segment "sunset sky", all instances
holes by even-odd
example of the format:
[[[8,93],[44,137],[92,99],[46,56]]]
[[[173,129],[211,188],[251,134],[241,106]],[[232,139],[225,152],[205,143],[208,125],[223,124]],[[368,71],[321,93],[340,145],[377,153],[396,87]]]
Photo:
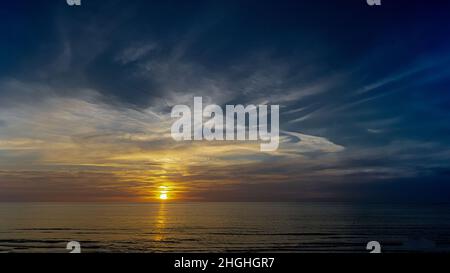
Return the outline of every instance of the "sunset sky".
[[[364,0],[338,1],[191,1],[109,1],[83,0],[81,7],[69,7],[64,0],[29,1],[4,1],[0,9],[0,201],[125,201],[142,202],[158,200],[162,186],[168,191],[168,201],[336,201],[423,201],[440,202],[450,200],[450,5],[445,1],[384,1],[381,7],[368,6]],[[235,142],[174,141],[170,134],[172,106],[179,104],[192,105],[194,96],[202,96],[206,104],[280,104],[280,148],[274,152],[261,152],[259,143]]]

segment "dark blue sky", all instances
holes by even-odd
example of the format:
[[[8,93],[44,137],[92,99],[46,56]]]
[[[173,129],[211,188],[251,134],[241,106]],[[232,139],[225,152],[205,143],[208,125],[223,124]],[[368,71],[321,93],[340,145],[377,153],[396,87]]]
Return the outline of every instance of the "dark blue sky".
[[[382,1],[382,6],[368,6],[364,0],[336,1],[109,1],[83,0],[81,7],[70,7],[63,1],[20,1],[3,2],[0,11],[0,108],[0,169],[5,190],[0,198],[7,200],[44,200],[67,190],[49,184],[46,191],[34,196],[23,181],[53,180],[56,171],[73,174],[73,168],[80,172],[76,178],[81,180],[86,172],[94,178],[113,176],[119,185],[124,178],[117,172],[125,170],[130,162],[110,163],[118,154],[138,158],[137,153],[154,153],[179,148],[164,137],[136,143],[129,139],[124,144],[122,135],[135,136],[151,131],[156,135],[165,129],[165,119],[173,105],[192,102],[193,96],[202,96],[210,102],[222,105],[260,103],[281,104],[280,124],[286,141],[278,155],[230,153],[210,156],[219,162],[218,172],[210,165],[192,160],[197,164],[186,166],[186,173],[168,171],[158,159],[142,159],[138,164],[155,166],[170,173],[169,178],[181,194],[193,199],[234,200],[338,200],[448,201],[450,196],[450,19],[450,4],[446,1]],[[127,180],[132,186],[119,186],[109,193],[111,184],[98,184],[99,197],[115,199],[140,196],[147,183],[155,187],[158,182],[138,178]],[[128,122],[142,122],[140,115],[150,112],[161,119],[148,128],[134,127]],[[215,190],[202,184],[207,179],[221,181]],[[79,197],[92,189],[67,184],[68,190],[80,189]],[[50,149],[37,143],[60,143]],[[237,176],[236,165],[248,164]],[[57,160],[61,154],[66,154],[74,160]],[[317,138],[310,142],[295,133]],[[112,147],[104,147],[98,143],[109,143]]]

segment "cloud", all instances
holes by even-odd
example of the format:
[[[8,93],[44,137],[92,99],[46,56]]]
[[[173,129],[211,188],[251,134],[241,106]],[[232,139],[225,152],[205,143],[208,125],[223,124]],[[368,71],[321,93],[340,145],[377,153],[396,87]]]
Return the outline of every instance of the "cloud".
[[[298,141],[293,143],[294,147],[291,147],[291,151],[296,151],[294,152],[298,153],[321,152],[332,153],[343,151],[345,148],[342,146],[334,143],[323,137],[313,136],[294,132],[284,131],[282,133],[292,136],[298,139]]]
[[[22,190],[27,193],[21,198],[32,198],[35,188],[26,186],[29,179],[43,188],[34,195],[38,199],[48,197],[51,192],[62,192],[60,198],[70,191],[77,198],[83,199],[84,194],[94,187],[99,191],[99,198],[109,198],[116,201],[118,192],[122,198],[146,200],[149,188],[164,184],[171,184],[173,189],[181,193],[187,188],[199,188],[213,179],[217,185],[241,183],[284,181],[288,179],[282,172],[285,168],[275,171],[271,175],[267,170],[267,162],[274,156],[292,158],[296,153],[299,160],[303,153],[325,153],[338,151],[340,147],[323,138],[289,132],[289,135],[300,138],[297,143],[287,138],[283,139],[279,154],[261,154],[258,143],[234,142],[223,142],[199,143],[193,142],[177,143],[170,136],[170,126],[172,121],[168,113],[156,107],[139,110],[133,108],[119,107],[104,103],[99,93],[93,90],[83,90],[79,96],[58,96],[50,86],[15,81],[11,86],[20,87],[23,93],[18,100],[1,108],[0,115],[10,125],[2,133],[0,139],[0,150],[9,152],[0,154],[0,159],[3,181],[3,187],[9,188],[12,197]],[[49,96],[45,96],[31,103],[23,97],[35,95],[26,89],[44,88]],[[248,173],[231,179],[228,174],[237,172],[243,166],[248,166]],[[108,179],[115,185],[122,185],[115,191],[110,191],[112,185],[103,183]],[[84,183],[93,183],[83,188]],[[57,180],[62,184],[55,186]],[[23,176],[17,170],[23,170]],[[74,175],[72,171],[81,172]],[[34,173],[29,176],[26,172]]]
[[[136,61],[143,58],[144,57],[152,51],[156,49],[157,45],[154,43],[148,43],[148,42],[141,45],[139,45],[131,46],[123,50],[120,54],[116,56],[115,61],[116,61],[123,65]]]

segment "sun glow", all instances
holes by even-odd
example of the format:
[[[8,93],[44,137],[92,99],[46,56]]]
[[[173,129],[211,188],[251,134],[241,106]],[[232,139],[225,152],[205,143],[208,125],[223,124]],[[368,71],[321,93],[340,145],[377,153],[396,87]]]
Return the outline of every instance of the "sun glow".
[[[168,187],[166,186],[160,186],[159,197],[160,200],[167,200],[168,198]]]
[[[168,197],[166,193],[161,193],[159,197],[161,200],[165,200],[169,198]]]

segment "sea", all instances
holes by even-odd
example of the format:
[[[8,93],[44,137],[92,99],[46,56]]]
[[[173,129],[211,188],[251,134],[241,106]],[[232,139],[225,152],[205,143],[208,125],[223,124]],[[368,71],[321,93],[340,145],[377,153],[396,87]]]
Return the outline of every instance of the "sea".
[[[81,252],[167,253],[204,252],[223,253],[227,252],[278,253],[368,253],[367,244],[372,241],[379,243],[381,252],[450,252],[450,204],[366,204],[344,203],[311,203],[211,202],[179,203],[159,203],[0,203],[0,252],[15,252],[34,253],[45,252],[60,253],[71,252],[67,248],[67,244],[72,241],[79,242]]]

